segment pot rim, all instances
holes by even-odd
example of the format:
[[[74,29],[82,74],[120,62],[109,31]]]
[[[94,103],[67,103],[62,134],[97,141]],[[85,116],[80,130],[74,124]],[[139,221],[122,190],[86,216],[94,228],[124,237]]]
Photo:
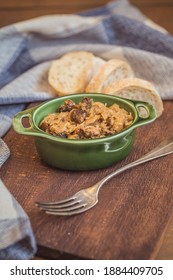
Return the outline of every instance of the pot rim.
[[[120,101],[125,104],[129,106],[134,115],[133,123],[128,127],[116,134],[109,136],[99,138],[89,139],[71,139],[63,138],[49,134],[40,129],[36,122],[36,116],[40,113],[38,112],[46,107],[59,101],[64,101],[68,99],[81,98],[85,97],[84,93],[79,94],[72,94],[51,99],[42,103],[36,107],[23,111],[19,112],[13,119],[13,126],[15,131],[21,134],[25,134],[34,136],[41,137],[57,142],[71,144],[79,145],[84,144],[94,144],[117,140],[125,136],[137,127],[143,125],[153,122],[156,118],[156,114],[154,109],[152,105],[146,102],[142,101],[132,100],[124,98],[117,96],[99,93],[86,93],[86,96],[92,98],[96,97],[101,98],[105,98],[109,100],[114,100]],[[141,117],[138,109],[141,107],[145,108],[148,112],[148,118]],[[30,128],[24,128],[22,124],[22,120],[25,116],[29,118]]]

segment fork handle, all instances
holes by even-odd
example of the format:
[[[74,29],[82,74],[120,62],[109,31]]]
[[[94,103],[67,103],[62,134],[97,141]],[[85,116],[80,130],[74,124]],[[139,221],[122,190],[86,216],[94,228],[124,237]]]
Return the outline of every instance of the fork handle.
[[[126,170],[141,164],[166,155],[173,153],[173,136],[171,136],[159,144],[156,148],[152,150],[148,153],[142,157],[137,160],[130,163],[113,172],[109,174],[93,186],[97,189],[98,192],[100,188],[101,188],[103,184],[115,176],[121,173]]]

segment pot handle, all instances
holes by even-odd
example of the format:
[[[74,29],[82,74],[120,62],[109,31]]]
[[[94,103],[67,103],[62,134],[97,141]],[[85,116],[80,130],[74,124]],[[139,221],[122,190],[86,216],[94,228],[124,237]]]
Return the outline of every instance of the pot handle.
[[[31,108],[24,111],[22,111],[16,114],[13,118],[13,127],[16,132],[20,134],[30,135],[34,135],[35,136],[39,134],[39,132],[35,127],[32,120],[32,116],[34,112],[37,107],[33,107],[35,108]],[[27,118],[29,122],[29,126],[25,127],[23,123],[24,118]]]
[[[146,102],[140,101],[135,101],[133,102],[137,112],[138,116],[138,118],[136,122],[133,126],[133,128],[135,128],[139,126],[144,125],[148,123],[153,122],[156,118],[156,112],[153,106],[150,104]],[[144,113],[142,113],[143,110]],[[141,110],[142,108],[142,111]]]

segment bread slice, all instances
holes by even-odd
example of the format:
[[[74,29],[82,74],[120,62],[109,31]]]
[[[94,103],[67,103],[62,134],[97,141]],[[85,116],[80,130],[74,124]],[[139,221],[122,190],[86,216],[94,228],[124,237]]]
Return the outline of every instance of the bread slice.
[[[124,61],[116,59],[111,59],[101,66],[91,80],[86,89],[86,92],[93,92],[99,93],[103,92],[105,88],[109,86],[112,82],[118,81],[118,80],[130,77],[134,77],[133,71],[132,70],[129,64]]]
[[[91,79],[92,79],[95,74],[96,76],[96,74],[100,68],[102,66],[107,63],[106,62],[104,59],[103,59],[99,57],[95,56],[94,57],[94,66],[91,72],[91,74],[90,78],[88,82],[89,83]]]
[[[139,100],[147,102],[151,104],[152,104],[156,111],[157,117],[158,117],[162,114],[163,110],[163,103],[161,98],[159,94],[153,84],[148,81],[136,78],[128,78],[109,84],[109,86],[104,89],[104,93],[118,96],[134,100]]]
[[[95,70],[94,71],[96,63],[99,66],[105,62],[100,58],[96,58],[92,53],[83,51],[77,51],[75,52],[71,52],[66,54],[59,59],[55,60],[52,64],[49,70],[48,77],[48,81],[49,83],[59,95],[66,95],[76,93],[80,93],[84,92],[86,87],[90,80]]]

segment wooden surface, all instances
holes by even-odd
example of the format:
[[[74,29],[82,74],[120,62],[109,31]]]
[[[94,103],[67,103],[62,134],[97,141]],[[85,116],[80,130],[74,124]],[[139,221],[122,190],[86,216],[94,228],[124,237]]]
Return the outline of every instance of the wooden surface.
[[[165,111],[162,117],[152,124],[147,125],[145,129],[139,127],[136,131],[136,138],[134,148],[130,155],[126,159],[112,167],[102,170],[86,172],[69,172],[51,168],[42,162],[39,157],[34,146],[34,139],[30,137],[18,135],[12,130],[6,135],[5,140],[11,150],[11,157],[4,166],[1,172],[3,181],[29,215],[39,247],[38,255],[47,258],[75,258],[98,259],[150,259],[155,257],[160,245],[166,227],[172,214],[173,202],[173,176],[171,166],[173,155],[145,164],[118,176],[107,183],[100,193],[99,204],[93,209],[83,214],[72,217],[63,217],[49,216],[35,207],[34,201],[39,201],[54,200],[63,198],[74,193],[80,189],[90,186],[105,175],[128,162],[136,159],[154,147],[166,137],[162,132],[164,127],[167,135],[171,134],[173,129],[170,125],[170,122],[173,117],[172,104],[169,102],[165,102]]]
[[[143,128],[136,129],[136,138],[133,151],[126,159],[112,167],[98,171],[84,172],[66,172],[51,168],[41,162],[35,149],[33,138],[18,135],[11,129],[4,138],[11,151],[11,156],[1,170],[1,178],[28,214],[38,243],[38,251],[37,255],[45,258],[74,259],[86,258],[97,259],[173,259],[173,218],[172,214],[173,204],[173,176],[171,168],[173,159],[172,155],[146,164],[126,172],[111,180],[100,192],[99,203],[95,208],[81,215],[67,218],[48,216],[35,207],[34,201],[38,200],[57,199],[61,198],[95,182],[113,170],[141,156],[151,149],[173,131],[173,117],[172,102],[164,102],[165,110],[163,116],[154,123]],[[64,2],[51,0],[35,1],[7,0],[0,3],[0,26],[46,14],[79,12],[91,8],[98,7],[108,1],[68,1]],[[173,7],[173,1],[163,1],[159,0],[144,1],[132,1],[147,15],[157,23],[160,24],[173,34],[173,21],[172,17]]]

